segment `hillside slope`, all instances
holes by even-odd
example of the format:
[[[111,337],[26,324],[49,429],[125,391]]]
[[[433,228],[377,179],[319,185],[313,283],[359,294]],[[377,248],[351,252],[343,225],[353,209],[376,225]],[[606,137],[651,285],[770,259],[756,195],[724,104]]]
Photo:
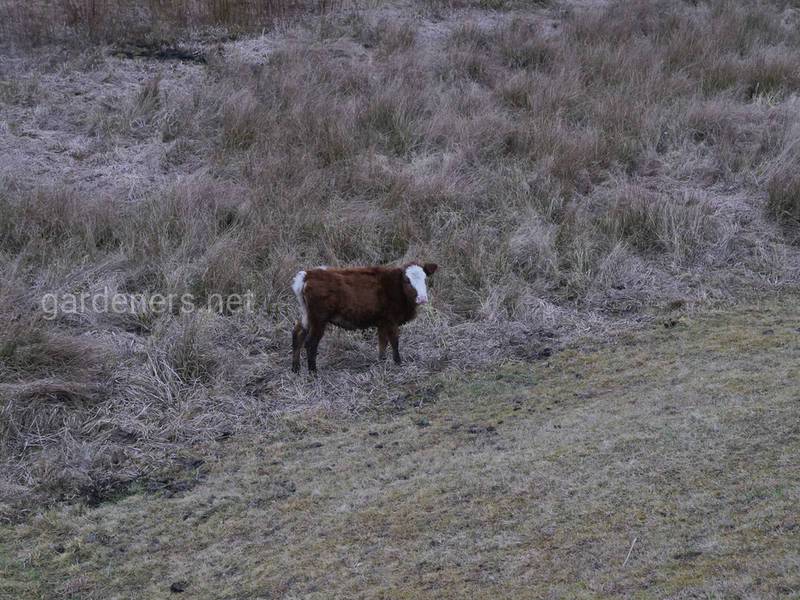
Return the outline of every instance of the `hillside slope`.
[[[795,467],[800,445],[800,346],[796,295],[749,306],[681,318],[606,343],[578,345],[537,364],[509,363],[491,372],[431,379],[399,394],[395,410],[343,422],[318,414],[286,419],[282,433],[221,442],[211,463],[187,462],[192,474],[94,508],[75,506],[49,512],[26,524],[0,527],[0,597],[160,598],[184,588],[191,598],[356,597],[707,597],[778,597],[800,593],[800,471]]]

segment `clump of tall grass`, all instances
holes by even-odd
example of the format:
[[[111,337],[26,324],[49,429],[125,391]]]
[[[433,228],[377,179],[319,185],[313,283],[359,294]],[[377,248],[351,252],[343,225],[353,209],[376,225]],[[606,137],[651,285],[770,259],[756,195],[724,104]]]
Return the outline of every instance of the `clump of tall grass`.
[[[598,218],[598,226],[614,243],[623,241],[642,254],[655,254],[669,256],[676,264],[682,264],[700,255],[716,237],[716,219],[710,206],[703,204],[701,199],[690,196],[678,198],[671,195],[655,193],[637,186],[624,185],[613,189],[611,198],[607,205],[600,204],[601,213]]]
[[[797,169],[797,165],[787,162],[779,167],[772,173],[767,182],[767,189],[768,199],[766,207],[768,212],[781,223],[795,226],[800,225],[800,174]]]

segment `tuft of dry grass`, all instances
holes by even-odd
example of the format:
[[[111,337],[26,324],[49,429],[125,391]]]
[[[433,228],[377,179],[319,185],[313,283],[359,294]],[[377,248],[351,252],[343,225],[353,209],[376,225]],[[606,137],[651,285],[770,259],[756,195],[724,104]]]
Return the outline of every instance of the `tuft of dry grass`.
[[[786,132],[783,142],[781,154],[768,171],[766,182],[767,195],[766,209],[769,215],[782,224],[787,226],[796,234],[797,227],[800,223],[800,175],[797,169],[800,152],[800,138],[796,127]]]
[[[800,221],[800,175],[797,171],[796,165],[785,165],[772,174],[767,184],[768,194],[767,210],[781,223],[797,225]]]
[[[680,199],[658,194],[636,186],[621,186],[613,188],[614,197],[598,218],[599,227],[613,239],[629,244],[640,252],[670,255],[677,264],[698,256],[708,251],[708,247],[717,239],[717,226],[712,210],[698,198],[688,197]]]

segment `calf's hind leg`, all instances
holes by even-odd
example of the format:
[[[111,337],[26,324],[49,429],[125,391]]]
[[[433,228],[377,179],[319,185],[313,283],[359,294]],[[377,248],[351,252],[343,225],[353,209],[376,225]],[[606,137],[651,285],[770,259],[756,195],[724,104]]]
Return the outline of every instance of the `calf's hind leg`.
[[[297,322],[294,328],[292,338],[292,371],[296,373],[300,371],[300,354],[307,337],[308,331],[304,328],[300,322]]]
[[[308,334],[305,342],[309,372],[316,372],[316,361],[318,346],[320,341],[324,334],[325,329],[325,325],[319,325],[312,323],[309,327]]]

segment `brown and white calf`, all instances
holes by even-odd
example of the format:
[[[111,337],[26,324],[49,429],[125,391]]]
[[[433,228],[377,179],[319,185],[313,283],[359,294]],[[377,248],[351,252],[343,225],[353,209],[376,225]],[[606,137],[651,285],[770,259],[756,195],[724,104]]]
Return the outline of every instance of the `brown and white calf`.
[[[399,327],[415,318],[418,306],[428,301],[426,278],[437,270],[437,265],[432,263],[419,264],[413,263],[400,267],[367,267],[338,269],[323,267],[297,273],[291,286],[300,305],[301,317],[293,331],[292,350],[292,370],[297,373],[300,368],[300,353],[305,344],[309,371],[316,371],[316,361],[318,345],[329,323],[350,330],[377,327],[380,359],[385,359],[387,342],[391,344],[395,363],[400,364],[399,341]]]

